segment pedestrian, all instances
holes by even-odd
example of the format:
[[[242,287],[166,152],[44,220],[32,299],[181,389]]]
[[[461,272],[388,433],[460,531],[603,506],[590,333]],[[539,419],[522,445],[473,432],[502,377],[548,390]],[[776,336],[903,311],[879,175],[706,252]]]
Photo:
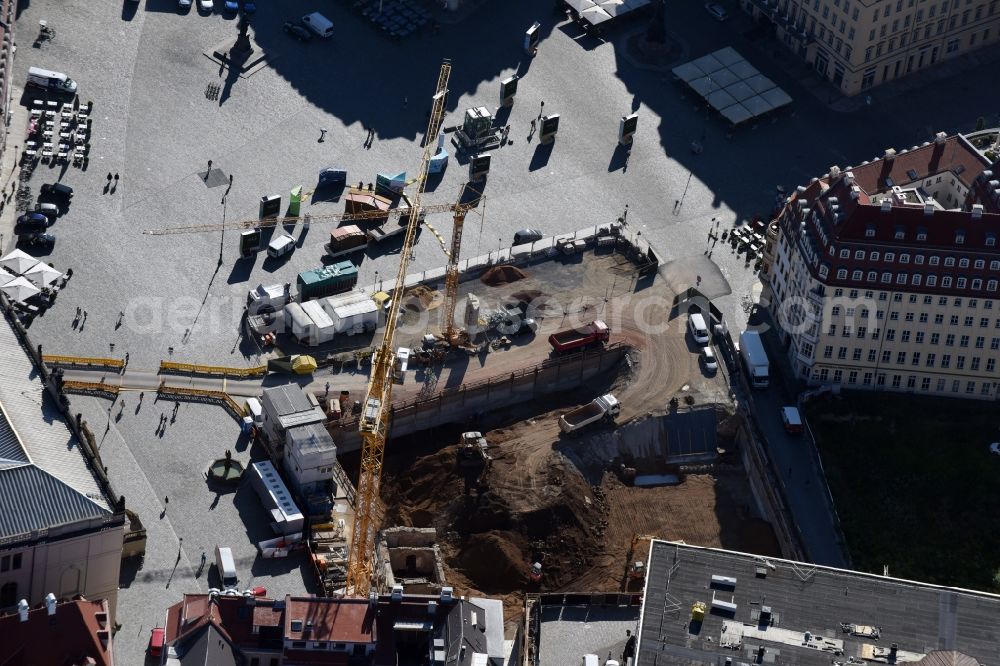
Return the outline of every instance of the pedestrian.
[[[208,171],[211,171],[212,166],[213,162],[210,158],[207,162],[207,165]]]
[[[532,119],[531,122],[531,132],[533,135],[536,130],[536,119]]]
[[[109,171],[107,175],[107,181],[109,181],[110,182],[113,178],[113,174]]]
[[[78,319],[81,315],[82,310],[81,309],[78,305],[76,308],[76,316]]]
[[[326,382],[325,387],[326,394],[328,395],[330,390],[330,383],[328,382]]]
[[[319,138],[319,142],[324,142],[325,140],[325,135],[328,131],[324,128],[320,128],[320,130],[321,134]]]
[[[540,120],[544,111],[544,101],[540,101],[540,111],[538,117],[539,121]]]
[[[143,400],[144,396],[144,392],[140,392],[139,400],[140,404]]]
[[[117,171],[114,175],[114,180],[117,184],[117,182],[119,179],[119,174]]]
[[[85,310],[83,310],[83,318],[85,322],[89,313]]]
[[[675,211],[678,207],[679,207],[680,203],[679,199],[675,199],[674,206]]]

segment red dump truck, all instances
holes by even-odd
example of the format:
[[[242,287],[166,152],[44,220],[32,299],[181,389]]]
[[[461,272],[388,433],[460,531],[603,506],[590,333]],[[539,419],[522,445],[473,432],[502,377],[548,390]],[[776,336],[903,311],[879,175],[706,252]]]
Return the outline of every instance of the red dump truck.
[[[555,352],[563,352],[582,348],[591,344],[608,342],[610,330],[606,323],[600,320],[596,320],[580,328],[556,332],[549,336],[549,342]]]

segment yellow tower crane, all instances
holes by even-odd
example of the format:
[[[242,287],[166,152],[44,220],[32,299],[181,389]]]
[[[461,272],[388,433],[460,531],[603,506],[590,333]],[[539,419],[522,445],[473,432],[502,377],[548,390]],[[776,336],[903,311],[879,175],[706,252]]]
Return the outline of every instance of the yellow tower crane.
[[[451,70],[450,60],[445,60],[441,66],[432,108],[425,136],[423,157],[420,164],[416,192],[412,204],[413,213],[410,217],[400,255],[400,263],[386,320],[383,339],[375,354],[359,427],[362,440],[361,461],[354,520],[347,570],[346,593],[355,596],[365,596],[371,588],[375,554],[375,534],[380,522],[381,508],[379,493],[385,446],[389,428],[393,382],[394,355],[393,346],[409,259],[415,242],[422,197],[426,184],[429,165],[444,116],[448,81]]]

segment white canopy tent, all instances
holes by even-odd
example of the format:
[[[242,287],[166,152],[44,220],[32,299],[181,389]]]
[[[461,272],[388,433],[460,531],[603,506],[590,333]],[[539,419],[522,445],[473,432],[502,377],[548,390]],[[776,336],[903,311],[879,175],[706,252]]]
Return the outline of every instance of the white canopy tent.
[[[730,46],[675,67],[672,71],[675,78],[683,82],[734,126],[757,118],[792,103],[792,98],[772,81],[763,75]]]
[[[45,287],[59,280],[64,274],[42,262],[39,262],[24,272],[23,276],[36,286],[41,287]]]
[[[19,249],[16,249],[0,259],[0,265],[12,272],[19,275],[23,273],[38,263],[37,259]]]
[[[0,288],[9,298],[19,303],[23,303],[28,299],[40,293],[40,289],[23,277],[17,277]]]

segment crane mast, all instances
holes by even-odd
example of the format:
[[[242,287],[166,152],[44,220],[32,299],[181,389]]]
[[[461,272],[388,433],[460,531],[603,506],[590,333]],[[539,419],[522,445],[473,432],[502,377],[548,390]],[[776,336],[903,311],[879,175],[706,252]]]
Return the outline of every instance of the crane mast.
[[[421,200],[425,188],[429,165],[444,116],[448,81],[451,69],[450,60],[445,60],[441,67],[424,141],[424,151],[420,166],[416,191],[401,253],[400,263],[386,320],[383,340],[376,350],[359,426],[362,441],[361,464],[346,581],[346,594],[358,596],[367,594],[371,587],[375,553],[375,533],[379,526],[381,511],[379,492],[385,445],[388,436],[393,382],[394,356],[393,347],[409,260],[415,243],[421,209]]]

